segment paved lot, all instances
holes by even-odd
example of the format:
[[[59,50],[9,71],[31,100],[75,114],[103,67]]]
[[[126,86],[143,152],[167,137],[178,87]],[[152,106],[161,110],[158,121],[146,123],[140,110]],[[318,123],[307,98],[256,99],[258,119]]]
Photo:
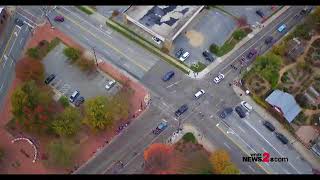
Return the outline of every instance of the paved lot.
[[[78,69],[75,65],[70,65],[67,59],[63,54],[63,50],[66,46],[60,43],[56,48],[49,53],[43,61],[46,69],[46,74],[52,74],[52,73],[56,74],[56,77],[50,84],[60,92],[68,97],[71,95],[73,91],[78,90],[80,91],[80,95],[86,98],[93,97],[100,95],[110,95],[116,93],[119,88],[119,82],[113,88],[108,91],[104,87],[111,78],[105,75],[98,72],[89,74],[84,73]]]
[[[112,13],[115,10],[119,10],[117,11],[122,12],[128,8],[130,6],[96,6],[97,10],[97,12],[106,17],[111,17]]]
[[[210,45],[214,43],[218,45],[222,45],[229,37],[230,35],[236,27],[236,22],[231,16],[227,15],[216,9],[212,9],[208,10],[204,9],[191,23],[186,29],[186,30],[179,35],[174,42],[174,49],[172,53],[174,55],[176,51],[182,48],[189,52],[191,56],[184,62],[189,65],[196,64],[197,62],[201,62],[207,65],[211,63],[203,58],[202,53],[203,51],[209,48]],[[194,43],[194,39],[200,42]],[[199,37],[196,35],[199,34]]]
[[[257,23],[255,22],[260,22],[260,24],[263,19],[261,17],[256,14],[256,10],[260,9],[266,17],[269,17],[274,11],[275,10],[281,6],[275,6],[274,10],[272,10],[272,6],[221,6],[223,9],[237,17],[245,16],[247,19],[248,24],[253,25]]]

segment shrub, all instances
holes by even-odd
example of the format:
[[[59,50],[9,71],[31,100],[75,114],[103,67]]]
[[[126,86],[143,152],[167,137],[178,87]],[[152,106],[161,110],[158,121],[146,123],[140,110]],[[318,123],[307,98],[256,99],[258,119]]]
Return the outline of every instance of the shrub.
[[[195,72],[200,72],[207,67],[206,65],[200,62],[198,62],[198,63],[191,66],[190,69],[194,71]]]
[[[76,6],[76,7],[85,13],[89,15],[93,14],[93,12],[87,8],[83,6]]]
[[[77,63],[81,70],[86,71],[93,70],[96,66],[95,62],[93,61],[95,60],[89,60],[84,58],[80,58],[77,62]]]
[[[38,48],[29,48],[27,51],[27,55],[32,58],[37,59],[39,58],[39,52]]]
[[[69,106],[69,101],[67,97],[65,96],[61,96],[59,99],[60,104],[65,108]]]
[[[56,37],[57,38],[55,38],[52,40],[51,41],[48,46],[47,52],[48,51],[49,52],[53,49],[60,43],[60,39]]]
[[[219,48],[216,44],[212,44],[209,49],[210,49],[211,52],[215,54],[217,54],[219,52]]]
[[[194,133],[189,132],[185,134],[182,138],[185,142],[191,142],[195,144],[196,143],[196,139],[194,135],[192,134]]]
[[[247,35],[245,31],[241,29],[238,29],[234,31],[232,36],[234,36],[232,37],[239,41],[241,40]]]
[[[80,52],[81,54],[80,50],[70,47],[66,47],[68,48],[65,48],[63,52],[66,57],[67,55],[68,59],[69,59],[73,62],[77,60],[80,56]]]

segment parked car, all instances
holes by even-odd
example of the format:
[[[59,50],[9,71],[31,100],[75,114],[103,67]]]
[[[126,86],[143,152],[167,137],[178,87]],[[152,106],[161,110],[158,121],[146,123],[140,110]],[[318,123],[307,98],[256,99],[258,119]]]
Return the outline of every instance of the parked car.
[[[257,54],[257,50],[254,48],[255,49],[251,49],[247,56],[248,59],[250,59],[256,55]]]
[[[23,27],[24,23],[21,19],[17,18],[15,20],[15,24],[21,27],[22,25]]]
[[[230,115],[231,113],[232,115],[233,109],[230,107],[226,108],[224,108],[224,110],[219,114],[220,118],[224,119]]]
[[[223,80],[225,76],[221,73],[219,75],[215,77],[213,81],[217,84],[220,82],[222,81],[220,80]]]
[[[264,18],[264,15],[262,11],[260,10],[262,9],[260,9],[256,11],[256,14],[262,18]]]
[[[272,36],[268,36],[265,40],[265,44],[267,45],[272,43],[273,39],[273,37]]]
[[[181,106],[175,113],[176,116],[178,117],[188,110],[188,108],[187,104],[185,104]]]
[[[202,89],[201,89],[196,93],[194,95],[196,99],[198,99],[205,94],[205,91]]]
[[[49,84],[56,76],[55,74],[52,74],[48,76],[45,80],[45,84]]]
[[[286,29],[286,25],[284,24],[282,24],[277,30],[279,31],[277,32],[282,32]]]
[[[162,122],[152,131],[154,135],[155,134],[158,135],[159,134],[164,130],[166,129],[168,125],[167,126],[167,121],[163,120],[163,122]]]
[[[180,61],[184,62],[190,55],[190,53],[188,52],[184,52],[179,58]]]
[[[249,112],[252,111],[253,107],[245,101],[241,101],[241,103],[240,103],[243,108],[247,111]]]
[[[62,16],[55,16],[54,21],[59,22],[64,22],[64,17]]]
[[[237,106],[235,109],[235,110],[239,116],[241,118],[242,118],[246,117],[246,113],[244,111],[241,106]]]
[[[208,50],[204,51],[202,54],[205,58],[207,61],[212,62],[214,61],[214,58],[213,57]]]
[[[154,41],[155,42],[160,45],[162,41],[158,38],[154,36],[152,38]]]
[[[290,141],[282,134],[277,132],[275,133],[277,138],[284,144],[286,144]]]
[[[74,104],[75,104],[76,107],[78,107],[83,103],[84,103],[85,100],[84,97],[80,96],[82,97],[77,98]]]
[[[112,88],[116,83],[116,81],[114,80],[110,80],[105,86],[106,90],[108,90]]]
[[[275,131],[275,127],[268,121],[264,121],[263,124],[266,128],[272,132]]]
[[[168,72],[163,76],[162,80],[164,81],[168,81],[175,75],[174,71],[170,71]]]
[[[72,104],[75,100],[80,94],[78,90],[77,90],[73,92],[69,99],[69,100]]]
[[[182,48],[181,48],[175,53],[175,57],[179,59],[182,54],[184,53],[184,49]]]

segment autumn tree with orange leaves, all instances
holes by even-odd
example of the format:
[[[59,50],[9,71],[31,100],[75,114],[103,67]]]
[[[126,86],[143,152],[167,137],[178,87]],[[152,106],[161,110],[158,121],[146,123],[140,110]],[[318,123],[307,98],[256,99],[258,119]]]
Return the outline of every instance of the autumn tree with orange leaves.
[[[231,163],[230,157],[227,151],[220,149],[222,150],[218,150],[212,153],[210,157],[210,161],[212,164],[213,168],[213,172],[217,174],[239,174],[239,170],[235,167],[235,165]]]
[[[23,81],[34,80],[38,83],[42,82],[44,79],[44,67],[40,60],[37,60],[26,57],[23,58],[17,62],[16,67],[16,77]]]
[[[144,152],[144,169],[146,173],[151,174],[174,174],[178,172],[180,170],[183,165],[183,159],[181,154],[175,150],[173,146],[165,144],[157,143],[158,144],[153,144],[148,147]]]

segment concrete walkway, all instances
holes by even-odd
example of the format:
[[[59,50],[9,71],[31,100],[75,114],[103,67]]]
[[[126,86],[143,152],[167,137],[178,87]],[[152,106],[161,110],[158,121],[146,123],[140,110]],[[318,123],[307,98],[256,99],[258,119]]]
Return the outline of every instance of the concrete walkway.
[[[289,142],[291,142],[292,146],[304,159],[312,165],[314,169],[316,169],[320,170],[320,158],[318,157],[314,154],[308,149],[298,140],[293,136],[291,134],[288,130],[284,128],[282,124],[279,123],[277,119],[276,119],[271,115],[262,107],[257,104],[254,100],[252,100],[250,96],[246,96],[244,91],[240,88],[236,86],[232,86],[235,92],[239,97],[241,99],[249,103],[258,114],[265,119],[269,121],[275,126],[277,130],[288,138]],[[244,94],[241,97],[240,94]]]
[[[221,57],[217,58],[214,62],[209,65],[202,71],[195,75],[194,72],[190,72],[189,77],[191,78],[200,79],[206,76],[207,72],[208,73],[222,62],[238,49],[245,44],[253,37],[262,30],[263,27],[267,26],[273,21],[290,8],[290,6],[285,6],[281,9],[262,24],[262,28],[258,28],[253,30],[253,32],[249,34],[242,40],[228,53]]]

